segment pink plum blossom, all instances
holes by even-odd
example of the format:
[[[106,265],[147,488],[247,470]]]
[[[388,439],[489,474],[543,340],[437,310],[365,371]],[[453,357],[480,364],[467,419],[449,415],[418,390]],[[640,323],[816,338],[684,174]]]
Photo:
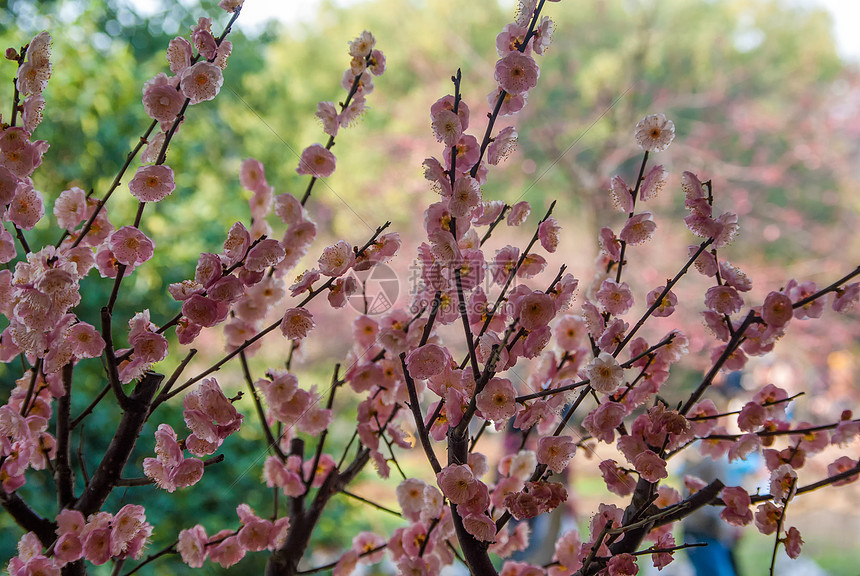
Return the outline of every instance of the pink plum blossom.
[[[331,176],[335,170],[336,164],[336,159],[334,155],[324,147],[318,144],[313,144],[305,149],[302,153],[296,172],[301,175],[309,175],[318,178],[323,178]]]
[[[623,423],[623,418],[627,415],[628,409],[622,404],[618,402],[607,401],[602,403],[599,407],[587,415],[583,422],[583,426],[597,439],[605,442],[610,443],[614,440],[614,430]]]
[[[640,572],[636,561],[636,557],[628,553],[624,553],[622,554],[614,555],[609,561],[607,565],[608,576],[635,576]]]
[[[551,297],[543,292],[539,291],[534,291],[524,296],[518,303],[520,315],[520,325],[527,330],[534,330],[546,326],[551,320],[556,312],[554,303]]]
[[[670,290],[665,295],[652,313],[652,316],[659,317],[668,317],[673,313],[678,302],[677,296]],[[660,286],[648,293],[646,297],[646,304],[650,307],[654,305],[658,297],[662,294],[665,289],[665,286]]]
[[[504,160],[516,149],[518,141],[518,134],[515,127],[510,126],[501,130],[496,136],[487,148],[487,162],[492,165],[497,165]]]
[[[639,200],[646,201],[658,195],[663,188],[668,177],[668,173],[661,164],[653,167],[643,179],[640,185],[640,191]]]
[[[431,115],[431,127],[438,142],[442,142],[447,146],[453,146],[460,138],[463,132],[462,124],[459,116],[450,109],[441,109]]]
[[[143,166],[138,169],[129,184],[129,188],[132,195],[142,202],[158,202],[173,192],[175,188],[173,169],[165,165],[154,165],[152,166]]]
[[[576,444],[570,436],[550,436],[540,438],[537,454],[538,462],[544,464],[555,473],[559,474],[566,468],[568,463],[572,458],[576,448]]]
[[[16,175],[11,172],[4,166],[0,165],[0,205],[8,205],[14,197],[18,184],[18,179]]]
[[[827,466],[828,475],[833,476],[844,473],[857,468],[857,462],[847,456],[842,456]],[[855,481],[858,479],[858,475],[853,475],[833,483],[834,486],[846,485]]]
[[[296,340],[300,340],[306,337],[315,326],[312,314],[304,308],[292,308],[287,310],[280,325],[282,334],[289,339]]]
[[[618,467],[616,462],[610,459],[600,463],[599,467],[608,490],[613,493],[623,497],[632,494],[636,484],[635,477],[629,472]]]
[[[634,207],[632,192],[621,176],[616,175],[611,179],[609,192],[614,206],[618,211],[629,213],[633,211]]]
[[[548,218],[541,223],[538,230],[538,235],[540,242],[544,249],[551,253],[556,251],[559,243],[559,235],[561,228],[558,222],[555,218]]]
[[[462,519],[465,529],[479,541],[488,542],[494,541],[496,536],[496,526],[494,521],[484,514],[469,514]]]
[[[508,23],[496,37],[496,48],[499,56],[504,56],[508,53],[514,51],[518,51],[524,42],[526,34],[528,30],[527,26],[521,26],[516,23]],[[526,53],[530,52],[532,46],[528,45],[525,49]]]
[[[435,344],[425,344],[425,345],[412,351],[406,356],[405,360],[407,368],[411,377],[417,380],[424,380],[441,373],[451,362],[451,357],[447,350]]]
[[[740,310],[743,305],[743,300],[734,288],[727,286],[721,286],[713,286],[707,290],[705,297],[705,305],[710,309],[720,314],[730,315]]]
[[[720,515],[727,523],[737,526],[744,526],[753,520],[753,514],[750,508],[751,502],[749,494],[742,487],[727,487],[722,490],[721,496],[726,505]]]
[[[512,206],[507,218],[507,224],[510,226],[518,226],[524,223],[530,214],[531,208],[530,204],[525,201],[517,203]]]
[[[245,555],[245,550],[239,542],[238,536],[234,535],[224,538],[225,534],[219,533],[210,538],[210,542],[217,541],[221,541],[217,544],[213,544],[208,548],[210,560],[218,564],[223,568],[229,568],[239,562]],[[231,532],[227,531],[228,535]]]
[[[321,273],[327,276],[335,277],[340,276],[344,273],[351,267],[355,260],[355,255],[349,243],[343,240],[341,240],[334,245],[327,247],[323,252],[318,261]]]
[[[512,417],[516,414],[517,408],[515,400],[516,396],[516,392],[510,380],[502,378],[493,378],[487,384],[481,392],[477,395],[476,400],[477,407],[486,419],[500,422]]]
[[[452,502],[456,504],[464,504],[470,500],[474,495],[477,488],[477,481],[474,477],[472,470],[468,465],[449,465],[441,470],[437,475],[437,482],[444,495]]]
[[[200,61],[182,71],[180,78],[180,89],[183,95],[190,100],[191,105],[206,101],[213,100],[219,92],[223,83],[223,76],[221,68],[215,64],[205,61]]]
[[[14,196],[8,207],[6,215],[8,220],[10,220],[21,229],[28,230],[32,229],[39,221],[45,213],[44,202],[42,194],[34,188],[32,182],[29,178],[19,183]]]
[[[771,502],[766,502],[759,505],[754,516],[756,526],[760,533],[767,535],[773,534],[777,530],[778,524],[783,513],[783,509],[775,505]]]
[[[596,295],[597,299],[606,311],[613,315],[617,316],[625,314],[633,306],[633,297],[630,289],[626,282],[618,284],[612,279],[607,279],[602,282],[600,289]]]
[[[335,106],[332,102],[323,102],[318,103],[317,109],[315,116],[322,122],[324,132],[332,137],[336,136],[339,128],[338,112]]]
[[[81,189],[77,187],[72,187],[71,189],[62,191],[54,204],[53,213],[57,220],[59,226],[70,232],[87,217],[87,208],[86,193]]]
[[[122,264],[129,265],[137,265],[148,261],[154,255],[155,243],[137,228],[132,226],[124,226],[113,233],[109,238],[109,245],[117,261]]]
[[[576,529],[565,532],[556,542],[553,559],[559,562],[565,573],[571,573],[577,570],[581,567],[581,562],[579,557],[581,544],[578,531]]]
[[[649,212],[645,212],[633,216],[627,220],[619,235],[620,239],[630,245],[638,245],[644,243],[652,238],[657,226],[653,219],[653,215]]]
[[[261,272],[270,267],[277,266],[285,257],[285,251],[282,245],[277,241],[273,239],[264,239],[256,244],[249,252],[245,260],[245,268],[252,272]]]
[[[620,241],[609,227],[603,227],[600,231],[598,239],[600,247],[602,253],[609,257],[613,261],[618,261],[620,258]]]
[[[396,490],[397,499],[404,517],[410,520],[414,521],[418,520],[425,503],[425,490],[427,486],[426,482],[414,478],[410,478],[402,481],[398,486]]]
[[[645,450],[636,456],[633,461],[634,466],[642,478],[649,482],[656,482],[669,476],[666,470],[666,462],[651,450]]]
[[[533,58],[517,51],[512,51],[503,56],[495,65],[495,78],[503,90],[513,95],[517,95],[527,92],[536,86],[540,75],[540,71]]]
[[[776,501],[786,501],[794,494],[794,488],[797,478],[797,474],[790,464],[782,464],[772,472],[770,479],[770,491]]]
[[[794,527],[790,527],[786,532],[784,543],[787,555],[794,560],[800,555],[801,547],[804,542],[798,530]]]
[[[502,100],[502,104],[499,112],[501,116],[507,116],[516,114],[524,108],[527,102],[528,96],[528,92],[524,92],[520,94],[516,95],[505,92]],[[503,92],[502,87],[497,87],[487,95],[487,101],[490,107],[494,108],[500,96]]]
[[[839,313],[844,313],[853,310],[860,298],[860,282],[856,282],[846,286],[843,288],[836,291],[837,296],[834,299],[832,305],[832,309]]]
[[[786,294],[779,292],[773,291],[768,294],[763,304],[761,312],[762,318],[768,325],[776,327],[783,327],[793,317],[794,313],[791,300]]]
[[[457,179],[451,196],[448,205],[451,215],[457,218],[469,217],[474,209],[481,203],[481,192],[480,187],[477,181],[466,174]]]
[[[161,123],[173,122],[182,108],[185,98],[182,93],[177,90],[176,78],[169,78],[162,72],[146,83],[143,88],[143,102],[144,110],[149,117]]]
[[[180,532],[177,547],[182,559],[189,567],[196,568],[202,567],[208,555],[208,547],[207,549],[208,538],[205,529],[202,525],[198,524],[189,529],[185,529]]]
[[[455,145],[446,149],[444,157],[446,164],[446,168],[450,168],[452,152],[454,152],[455,162],[457,171],[462,174],[468,173],[478,160],[480,155],[480,147],[476,138],[473,135],[463,134]]]

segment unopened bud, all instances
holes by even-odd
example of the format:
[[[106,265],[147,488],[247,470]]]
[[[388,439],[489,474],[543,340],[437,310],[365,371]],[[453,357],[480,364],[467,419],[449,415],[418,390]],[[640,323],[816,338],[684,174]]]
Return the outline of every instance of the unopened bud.
[[[6,49],[5,54],[5,58],[12,61],[17,61],[19,58],[18,51],[14,48],[10,47]]]

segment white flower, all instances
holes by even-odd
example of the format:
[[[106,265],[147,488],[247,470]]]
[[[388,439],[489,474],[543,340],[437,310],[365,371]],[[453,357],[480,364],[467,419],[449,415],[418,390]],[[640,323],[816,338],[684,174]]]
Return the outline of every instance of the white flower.
[[[590,381],[590,385],[595,391],[608,394],[614,391],[623,381],[623,369],[612,355],[606,352],[601,352],[598,356],[594,358],[588,366],[587,371]]]
[[[675,131],[674,123],[666,118],[665,114],[653,114],[644,117],[636,126],[634,134],[638,145],[644,150],[650,152],[657,152],[665,150],[671,143],[674,139]]]
[[[336,277],[341,275],[349,269],[355,261],[355,257],[351,246],[346,241],[342,240],[334,245],[327,247],[323,252],[318,261],[321,273],[328,276]]]

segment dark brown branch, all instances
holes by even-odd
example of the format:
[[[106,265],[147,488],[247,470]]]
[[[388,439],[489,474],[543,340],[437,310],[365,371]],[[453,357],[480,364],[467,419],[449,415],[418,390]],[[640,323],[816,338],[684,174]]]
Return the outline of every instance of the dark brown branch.
[[[95,208],[72,244],[73,248],[78,246],[83,239],[89,232],[94,222],[110,197],[119,186],[122,178],[134,159],[142,148],[147,142],[148,138],[158,124],[154,119],[145,132],[140,138],[137,144],[128,154],[124,163],[121,167],[105,195],[102,199],[97,201]]]
[[[111,389],[110,384],[106,384],[96,397],[79,416],[72,421],[70,428],[74,429],[90,414]]]
[[[328,432],[328,426],[321,433],[315,452],[309,476],[305,483],[306,491],[310,489],[317,471],[317,467],[323,452],[325,442]],[[339,377],[340,364],[338,362],[335,366],[326,407],[330,412],[332,409],[336,390],[340,382]]]
[[[0,488],[0,504],[10,515],[15,522],[25,530],[36,534],[43,546],[48,547],[56,538],[55,530],[57,525],[41,516],[35,511],[21,498],[17,492],[8,493]]]
[[[122,471],[129,458],[148,415],[150,405],[157,389],[164,377],[161,373],[147,372],[139,382],[129,397],[129,406],[125,409],[115,434],[91,480],[74,507],[83,513],[85,517],[98,511],[121,476]]]
[[[674,286],[680,281],[681,277],[685,275],[689,268],[714,239],[709,238],[701,244],[698,249],[694,254],[661,292],[655,301],[637,322],[626,336],[623,341],[619,343],[613,354],[614,358],[621,352],[656,309],[659,308],[663,300]]]
[[[167,394],[178,379],[187,366],[197,353],[197,349],[191,348],[171,375],[162,388],[161,394]]]
[[[345,100],[340,104],[341,112],[343,112],[349,105],[352,99],[356,94],[360,84],[361,75],[355,77]],[[317,176],[312,176],[309,182],[305,192],[300,202],[304,207],[311,194],[313,188],[317,180]],[[331,135],[325,147],[328,151],[335,145],[335,137]],[[366,60],[369,64],[371,58],[371,54],[367,54]]]
[[[298,564],[309,544],[311,535],[318,522],[321,515],[330,498],[345,488],[365,466],[370,458],[370,451],[363,447],[344,472],[340,472],[336,469],[331,470],[317,491],[312,503],[307,509],[301,509],[293,510],[291,505],[291,527],[286,540],[283,545],[270,556],[265,572],[266,576],[295,576],[298,572]]]
[[[488,229],[480,241],[481,246],[490,238],[494,230],[498,225],[504,218],[508,210],[511,209],[509,205],[505,204],[502,209],[499,215],[490,225]]]
[[[499,308],[505,298],[507,291],[525,260],[534,244],[538,241],[540,225],[550,217],[557,202],[553,201],[544,216],[540,221],[530,241],[520,256],[508,277],[491,309],[487,311],[487,316],[480,330],[476,336],[475,340],[478,340],[486,331]],[[470,358],[466,356],[459,366],[462,370]]]
[[[132,403],[129,397],[125,393],[120,382],[117,368],[118,364],[114,352],[111,323],[111,310],[107,307],[101,308],[102,333],[105,344],[104,351],[106,362],[106,368],[109,381],[111,388],[118,403],[122,409],[128,411],[131,407]]]
[[[479,158],[469,173],[473,178],[476,177],[482,160],[487,147],[492,141],[491,134],[503,103],[507,95],[507,91],[501,90],[494,107],[493,111],[489,116],[488,124],[483,138],[481,144]],[[523,54],[535,33],[535,28],[539,19],[539,17],[546,0],[540,0],[531,19],[529,28],[522,42],[517,49]]]
[[[632,199],[633,207],[635,207],[636,200],[640,189],[644,172],[650,152],[645,151],[635,186],[635,187],[632,193]],[[616,271],[616,283],[620,283],[623,267],[627,242],[621,239],[621,246],[618,264]],[[632,207],[627,219],[634,217],[634,212]]]
[[[250,371],[245,353],[243,351],[239,356],[245,381],[251,393],[256,412],[265,436],[267,440],[268,448],[274,451],[282,462],[286,462],[286,456],[281,449],[277,439],[273,435],[267,421],[266,415],[260,399],[258,390],[257,390],[252,377]]]
[[[699,421],[715,419],[728,416],[740,414],[742,410],[737,410],[733,411],[711,415],[705,415],[686,418],[690,421]],[[805,394],[805,392],[800,392],[789,397],[783,399],[772,401],[768,401],[761,404],[764,407],[776,405],[789,402]]]
[[[74,364],[70,362],[62,367],[62,378],[64,389],[63,394],[58,400],[56,427],[56,449],[55,472],[54,476],[57,489],[57,500],[59,509],[65,508],[75,500],[74,491],[74,477],[70,463],[71,458],[70,441],[71,428],[70,423],[71,399]]]
[[[130,571],[123,576],[130,576],[135,573],[148,564],[159,558],[168,554],[177,554],[177,548],[178,540],[175,541],[156,553],[147,556],[143,561]]]
[[[591,388],[586,388],[581,390],[577,398],[565,414],[561,421],[553,432],[552,436],[559,436],[564,430],[570,420],[589,392]],[[534,482],[539,480],[547,470],[547,464],[537,464],[529,481]],[[505,511],[502,515],[496,522],[496,532],[498,533],[512,517],[510,511]]]
[[[476,351],[475,344],[468,317],[467,308],[463,291],[460,270],[458,266],[454,271],[455,273],[455,281],[458,299],[458,308],[464,329],[465,337],[468,349],[468,354],[474,378],[477,384],[480,379],[481,372],[478,361]]]
[[[860,266],[859,266],[848,274],[825,288],[797,302],[792,305],[794,309],[801,307],[830,292],[837,291],[841,285],[860,274]]]
[[[30,403],[33,397],[40,372],[42,368],[42,360],[40,357],[32,368],[31,376],[27,391],[21,407],[20,415],[27,417],[30,407]]]
[[[457,510],[457,504],[451,503],[450,507],[457,537],[467,564],[472,574],[484,576],[494,576],[498,574],[490,559],[488,552],[488,544],[477,540],[465,528],[462,519]],[[448,442],[449,465],[460,464],[466,464],[468,460],[468,439],[465,435],[461,436],[455,435],[455,429],[449,429]]]
[[[706,505],[710,504],[719,494],[725,486],[722,481],[717,479],[680,502],[664,510],[672,513],[662,515],[654,521],[654,527],[662,526],[680,520]]]
[[[304,575],[313,574],[332,569],[337,566],[339,560],[331,563],[307,570],[299,571],[295,574]],[[387,543],[386,543],[363,552],[358,555],[359,558],[364,557],[385,549],[387,547]]]
[[[579,388],[590,383],[590,379],[585,379],[574,383],[559,387],[544,390],[530,394],[517,397],[516,401],[521,403],[526,401],[572,390]],[[656,350],[672,342],[675,336],[674,332],[668,335],[665,339],[620,365],[625,369],[630,367],[639,360],[651,354]]]
[[[775,539],[769,570],[769,576],[774,576],[774,570],[776,558],[780,541],[780,533],[784,527],[785,517],[790,499],[790,496],[795,487],[798,479],[794,477],[791,482],[791,486],[788,491],[784,504],[777,522],[777,527],[775,533]]]
[[[409,402],[410,406],[416,426],[416,430],[426,456],[434,472],[438,474],[441,470],[441,467],[436,456],[426,427],[424,423],[414,381],[408,371],[405,361],[405,352],[400,354],[400,358],[409,396]]]
[[[377,509],[398,517],[402,517],[402,514],[396,511],[381,505],[344,489],[340,493],[346,496],[364,503],[373,507]]]
[[[680,414],[685,416],[699,400],[730,356],[736,351],[746,330],[756,318],[755,312],[750,310],[743,322],[735,332],[731,338],[724,351],[714,364],[698,387],[690,396],[679,412]]]

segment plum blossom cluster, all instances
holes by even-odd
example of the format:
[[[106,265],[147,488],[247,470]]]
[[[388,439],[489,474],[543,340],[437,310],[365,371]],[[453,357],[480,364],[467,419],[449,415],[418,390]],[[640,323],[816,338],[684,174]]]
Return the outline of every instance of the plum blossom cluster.
[[[15,576],[33,574],[60,574],[61,569],[68,564],[84,559],[96,566],[104,564],[112,559],[141,558],[154,527],[147,522],[143,506],[128,503],[116,513],[102,512],[85,517],[80,511],[65,508],[56,517],[56,539],[47,551],[34,532],[26,533],[18,543],[18,555],[9,561],[8,573]]]
[[[25,472],[29,469],[42,470],[47,467],[48,461],[56,457],[56,438],[47,431],[52,414],[52,397],[61,393],[61,384],[55,376],[49,378],[52,385],[42,378],[38,383],[38,390],[27,405],[29,409],[24,409],[24,405],[28,398],[27,392],[31,383],[37,380],[36,374],[27,372],[19,379],[11,393],[8,403],[0,407],[0,485],[5,492],[13,492],[26,483]]]
[[[229,568],[243,559],[247,552],[258,552],[264,550],[275,550],[283,544],[290,526],[289,518],[283,517],[273,521],[259,517],[247,504],[240,504],[236,510],[241,527],[237,530],[224,529],[210,537],[203,526],[199,524],[180,532],[177,547],[183,561],[192,568],[201,568],[207,559],[223,568]]]
[[[371,32],[363,31],[359,36],[349,43],[350,67],[344,72],[341,84],[348,93],[345,101],[341,103],[339,109],[333,102],[325,101],[319,102],[315,116],[322,122],[324,132],[330,137],[327,145],[313,144],[303,150],[296,171],[302,175],[308,175],[314,178],[327,178],[334,173],[336,166],[336,158],[330,150],[340,128],[351,126],[361,117],[366,109],[366,97],[374,91],[373,77],[382,75],[386,69],[386,60],[384,54],[375,47],[376,40]]]
[[[43,95],[52,73],[51,54],[51,36],[45,31],[39,33],[22,49],[20,54],[13,48],[7,49],[5,57],[18,63],[18,69],[15,81],[15,85],[19,95],[24,98],[21,102],[22,126],[25,131],[31,134],[41,122],[46,102]]]
[[[10,47],[6,52],[7,59],[17,62],[18,68],[15,83],[15,99],[11,123],[0,123],[0,220],[11,223],[17,230],[31,230],[45,214],[43,193],[35,189],[30,177],[41,164],[43,155],[50,148],[46,141],[32,139],[32,134],[41,121],[45,103],[43,95],[52,72],[51,55],[51,36],[46,32],[40,32],[19,52]],[[0,263],[11,262],[17,255],[14,238],[4,226],[0,234]],[[15,126],[19,109],[22,114],[22,126]]]
[[[160,124],[162,131],[155,136],[153,142],[164,142],[165,134],[187,106],[214,99],[218,94],[223,83],[223,71],[226,67],[228,58],[232,51],[232,42],[216,39],[211,30],[211,18],[201,17],[195,26],[191,27],[190,39],[178,36],[171,40],[167,52],[167,60],[172,77],[162,72],[146,83],[143,89],[143,103],[146,114]]]
[[[191,433],[180,445],[175,432],[169,424],[160,424],[155,434],[155,446],[156,458],[145,458],[143,462],[143,473],[161,488],[169,492],[196,484],[203,475],[204,463],[196,457],[184,458],[183,447],[197,457],[214,454],[228,436],[237,431],[241,426],[243,417],[224,394],[220,386],[214,378],[204,379],[194,391],[186,395],[183,401],[183,414],[186,425]]]

